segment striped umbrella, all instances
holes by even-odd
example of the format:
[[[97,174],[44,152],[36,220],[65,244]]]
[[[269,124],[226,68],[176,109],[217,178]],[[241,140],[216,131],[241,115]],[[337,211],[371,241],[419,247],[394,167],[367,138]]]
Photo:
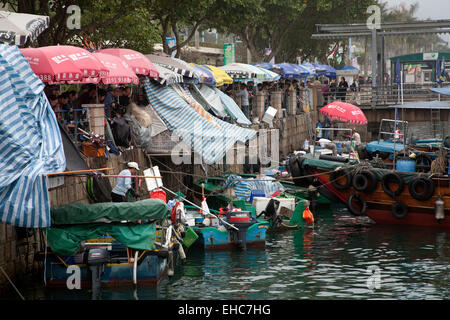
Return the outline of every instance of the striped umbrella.
[[[214,77],[211,71],[207,68],[191,63],[192,66],[201,73],[201,83],[206,84],[213,86],[217,86],[217,82]]]
[[[50,18],[47,16],[34,15],[30,14],[17,13],[5,11],[0,11],[0,42],[14,45],[23,46],[29,41],[33,41],[46,29],[47,29],[50,23]]]
[[[175,59],[168,56],[157,55],[153,54],[146,55],[146,57],[154,64],[156,64],[171,70],[181,75],[189,78],[193,78],[195,77],[195,73],[192,69],[187,67],[182,63],[181,63]]]
[[[159,73],[159,77],[156,81],[162,85],[168,85],[176,83],[180,83],[184,81],[183,76],[177,73],[170,69],[164,67],[157,64],[155,64],[155,67]]]
[[[219,87],[223,85],[230,84],[234,83],[233,82],[233,80],[226,72],[219,68],[214,66],[208,65],[202,65],[202,67],[207,69],[210,70],[210,71],[214,77],[217,83],[216,86]]]

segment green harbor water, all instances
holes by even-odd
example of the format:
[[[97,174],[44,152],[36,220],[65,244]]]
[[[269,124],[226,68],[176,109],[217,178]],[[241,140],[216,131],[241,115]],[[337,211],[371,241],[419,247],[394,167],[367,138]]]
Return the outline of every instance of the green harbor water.
[[[344,209],[335,209],[331,211],[323,210],[316,216],[315,227],[275,234],[268,234],[265,248],[242,251],[213,251],[193,250],[187,252],[188,260],[179,264],[172,279],[163,279],[158,286],[102,290],[102,300],[170,300],[203,299],[287,300],[312,299],[450,299],[450,232],[429,228],[376,225],[367,218],[354,218]],[[28,300],[90,300],[90,292],[45,290],[38,282],[21,289]],[[12,291],[10,299],[17,299]]]

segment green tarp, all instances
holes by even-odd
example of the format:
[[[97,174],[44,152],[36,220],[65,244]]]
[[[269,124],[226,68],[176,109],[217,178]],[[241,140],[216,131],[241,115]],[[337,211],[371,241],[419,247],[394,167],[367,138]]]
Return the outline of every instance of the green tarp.
[[[47,229],[47,237],[50,248],[55,253],[62,256],[70,256],[76,252],[81,242],[87,240],[92,239],[106,235],[109,235],[124,245],[131,248],[139,250],[152,250],[156,239],[156,227],[154,223],[151,224],[122,225],[112,224],[95,224],[71,226],[63,228],[56,228],[54,227]]]
[[[150,219],[161,219],[166,218],[169,212],[169,208],[162,200],[156,199],[148,199],[135,202],[113,203],[109,202],[105,203],[90,204],[82,203],[74,203],[58,207],[51,208],[51,221],[52,225],[66,225],[85,224],[99,222],[112,222],[145,220]]]

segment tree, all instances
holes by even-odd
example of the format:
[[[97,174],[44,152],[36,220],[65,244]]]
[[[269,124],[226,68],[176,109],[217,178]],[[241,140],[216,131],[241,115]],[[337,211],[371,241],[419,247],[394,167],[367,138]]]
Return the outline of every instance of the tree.
[[[253,59],[269,61],[283,50],[285,43],[287,34],[298,17],[306,5],[304,1],[288,0],[217,0],[216,5],[218,9],[214,16],[210,17],[207,22],[210,27],[214,27],[221,32],[235,34],[243,41],[249,50]],[[263,52],[268,46],[273,50],[269,56],[264,56]]]
[[[172,54],[173,51],[177,51],[176,57],[180,57],[181,49],[189,43],[202,23],[206,20],[206,18],[213,14],[215,10],[215,0],[146,0],[146,6],[152,14],[153,22],[159,26],[159,35],[161,39],[163,47],[163,51],[168,54]],[[169,49],[166,39],[173,34],[176,41],[176,46]],[[186,31],[184,39],[181,39],[181,29]]]

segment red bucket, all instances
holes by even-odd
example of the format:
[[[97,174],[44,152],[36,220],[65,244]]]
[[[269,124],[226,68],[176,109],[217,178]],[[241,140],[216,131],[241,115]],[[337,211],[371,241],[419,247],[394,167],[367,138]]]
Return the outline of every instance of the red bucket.
[[[153,199],[159,199],[165,202],[166,202],[166,193],[165,191],[160,189],[156,189],[150,193],[150,198]]]

